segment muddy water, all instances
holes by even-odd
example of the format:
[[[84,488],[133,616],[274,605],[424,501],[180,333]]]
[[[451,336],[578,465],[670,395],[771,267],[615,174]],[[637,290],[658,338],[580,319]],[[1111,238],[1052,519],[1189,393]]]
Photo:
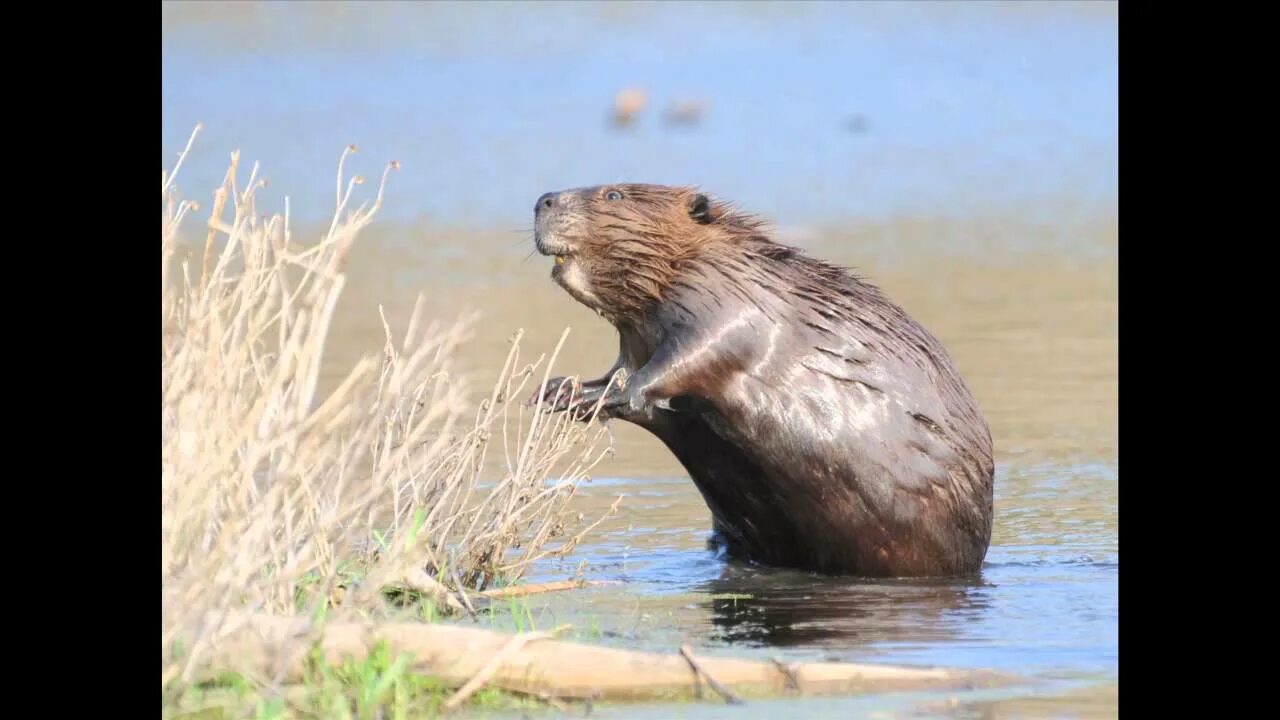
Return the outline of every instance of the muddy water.
[[[852,582],[726,563],[705,549],[710,516],[691,482],[660,444],[631,426],[614,428],[616,454],[601,464],[577,501],[579,510],[594,517],[622,494],[621,510],[569,558],[537,569],[534,580],[564,579],[585,568],[586,578],[618,581],[567,596],[533,598],[529,607],[539,627],[571,622],[586,638],[622,646],[669,650],[686,641],[713,651],[760,656],[996,668],[1055,680],[1049,698],[957,696],[815,702],[804,706],[811,715],[916,714],[948,716],[1109,715],[1116,713],[1118,600],[1117,275],[1114,218],[1103,216],[1051,229],[1001,217],[946,221],[907,218],[843,230],[815,231],[795,240],[814,252],[857,267],[935,332],[955,356],[991,423],[997,450],[996,520],[991,549],[981,577],[971,582]],[[609,366],[617,346],[614,331],[550,283],[548,259],[529,255],[528,235],[512,232],[463,238],[429,228],[373,233],[362,243],[333,339],[336,353],[378,346],[377,303],[382,303],[393,324],[404,320],[418,291],[426,294],[437,317],[477,308],[483,316],[458,361],[480,389],[498,372],[512,331],[524,328],[526,355],[550,351],[565,326],[571,329],[556,370],[593,376]],[[723,709],[702,707],[629,709],[646,717],[721,716]],[[783,706],[761,705],[754,717],[792,711]]]

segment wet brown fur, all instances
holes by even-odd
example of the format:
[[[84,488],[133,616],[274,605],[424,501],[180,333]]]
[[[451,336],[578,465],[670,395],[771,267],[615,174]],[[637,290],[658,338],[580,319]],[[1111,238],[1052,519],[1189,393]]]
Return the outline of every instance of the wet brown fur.
[[[990,432],[970,392],[940,343],[874,286],[841,267],[808,256],[796,248],[770,240],[767,224],[692,189],[627,183],[555,194],[548,224],[537,240],[546,254],[565,253],[572,268],[554,275],[569,292],[612,322],[620,332],[619,366],[634,373],[646,367],[664,342],[677,344],[676,357],[695,345],[680,339],[739,322],[751,329],[714,345],[714,352],[650,379],[607,415],[641,424],[667,443],[698,484],[730,549],[761,562],[864,575],[951,575],[976,573],[989,543],[992,518],[993,459]],[[801,420],[842,413],[845,435],[826,437],[820,421],[809,427],[786,423],[784,411],[794,406],[806,410]],[[781,339],[769,365],[759,359],[763,338],[771,332]],[[869,432],[858,423],[878,422]],[[577,286],[564,276],[576,272]]]
[[[689,202],[700,196],[693,188],[672,188],[648,185],[616,185],[608,187],[625,193],[622,202],[609,202],[597,194],[584,198],[583,213],[591,222],[572,238],[582,244],[578,255],[587,264],[592,283],[604,303],[594,308],[612,320],[635,321],[668,297],[672,288],[701,262],[715,255],[724,255],[740,242],[755,238],[763,239],[765,224],[751,217],[734,212],[727,204],[708,201],[704,216],[711,222],[701,223],[691,220]]]

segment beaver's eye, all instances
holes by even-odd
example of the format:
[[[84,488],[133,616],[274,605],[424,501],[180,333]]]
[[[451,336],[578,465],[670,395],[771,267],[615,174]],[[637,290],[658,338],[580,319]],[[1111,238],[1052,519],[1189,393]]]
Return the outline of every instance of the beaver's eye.
[[[622,200],[622,193],[616,190],[609,190],[605,196],[607,200],[613,201]]]

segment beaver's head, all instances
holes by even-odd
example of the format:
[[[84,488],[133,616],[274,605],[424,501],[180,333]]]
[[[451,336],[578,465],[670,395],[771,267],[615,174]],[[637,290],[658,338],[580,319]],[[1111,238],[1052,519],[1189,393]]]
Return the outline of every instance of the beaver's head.
[[[538,252],[556,258],[551,277],[576,299],[614,321],[638,317],[663,300],[673,281],[679,277],[682,265],[698,257],[706,248],[756,230],[756,226],[731,213],[727,205],[691,188],[641,184],[618,184],[551,192],[541,195],[535,206],[535,241]]]

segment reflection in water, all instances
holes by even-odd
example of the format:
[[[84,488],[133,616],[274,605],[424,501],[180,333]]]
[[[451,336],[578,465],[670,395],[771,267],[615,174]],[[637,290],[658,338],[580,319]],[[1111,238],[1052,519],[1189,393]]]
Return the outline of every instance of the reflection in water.
[[[710,597],[702,606],[710,610],[717,637],[726,642],[774,647],[814,646],[833,649],[880,643],[935,643],[948,641],[955,633],[957,616],[978,614],[989,608],[982,581],[857,581],[823,578],[800,572],[765,570],[731,563],[720,577],[696,588]]]
[[[982,667],[1060,678],[1094,677],[1111,682],[1117,675],[1117,556],[1114,469],[1103,473],[1097,465],[1020,468],[1016,458],[997,479],[997,533],[980,577],[969,580],[876,581],[834,578],[725,560],[708,548],[709,514],[688,478],[610,480],[584,487],[577,506],[590,513],[624,495],[621,511],[565,561],[541,568],[535,581],[561,580],[582,570],[587,577],[616,582],[573,597],[538,599],[547,623],[594,627],[610,642],[665,650],[684,642],[722,646],[727,651],[766,648],[790,659]]]

